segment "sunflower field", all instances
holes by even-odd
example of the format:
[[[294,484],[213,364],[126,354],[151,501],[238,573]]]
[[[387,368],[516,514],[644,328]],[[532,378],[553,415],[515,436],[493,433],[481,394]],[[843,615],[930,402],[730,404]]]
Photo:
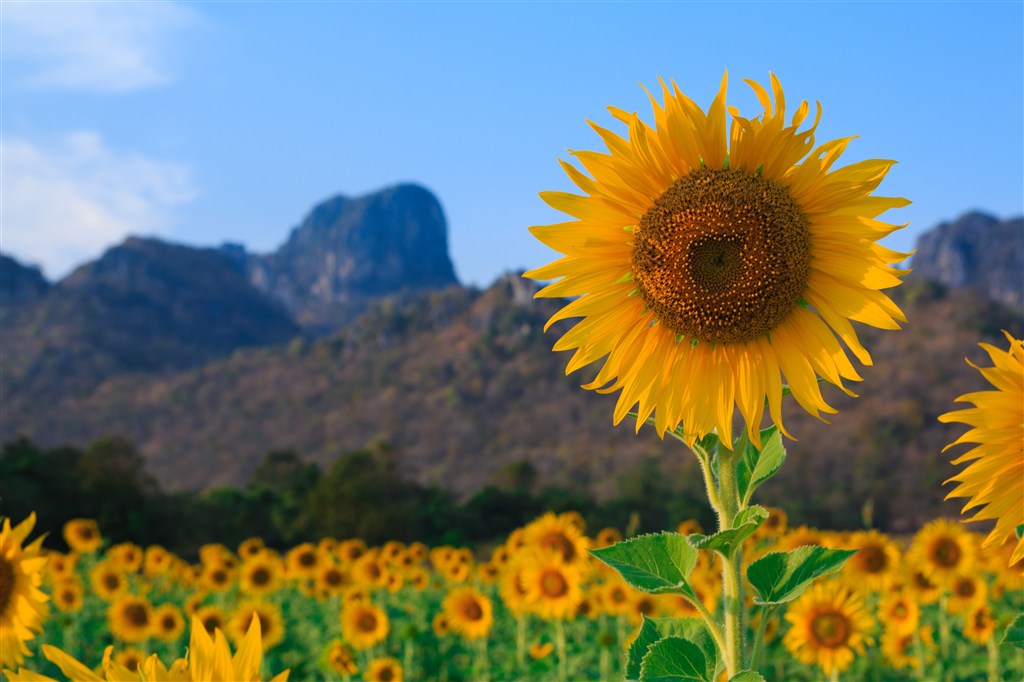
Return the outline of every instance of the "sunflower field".
[[[10,680],[78,679],[83,670],[67,667],[76,661],[100,679],[136,679],[148,660],[168,665],[196,646],[194,629],[238,651],[255,619],[262,642],[264,679],[288,670],[291,680],[601,680],[639,677],[627,667],[629,649],[642,646],[659,623],[699,624],[694,606],[677,595],[653,595],[635,590],[590,552],[622,540],[618,530],[606,527],[589,536],[578,513],[546,514],[514,532],[499,546],[470,548],[394,542],[372,547],[357,538],[327,538],[278,551],[253,538],[234,548],[216,544],[203,545],[197,562],[188,562],[158,546],[106,545],[96,522],[79,518],[63,530],[71,552],[50,552],[37,540],[26,545],[32,522],[4,526],[4,673]],[[833,532],[805,527],[789,528],[782,509],[770,509],[769,519],[743,545],[746,566],[769,553],[808,545],[860,549],[839,572],[816,584],[780,612],[761,610],[748,597],[744,626],[749,637],[760,629],[765,643],[757,666],[769,679],[818,680],[841,673],[845,679],[906,680],[1016,680],[1024,677],[1024,650],[1000,643],[1011,621],[1024,609],[1024,577],[1019,564],[1008,567],[1012,544],[982,549],[980,537],[955,521],[937,519],[902,541],[876,531]],[[719,611],[719,566],[703,556],[688,577],[710,614]],[[697,679],[713,680],[719,663],[709,659]],[[685,536],[701,532],[697,522],[683,521],[676,531]]]

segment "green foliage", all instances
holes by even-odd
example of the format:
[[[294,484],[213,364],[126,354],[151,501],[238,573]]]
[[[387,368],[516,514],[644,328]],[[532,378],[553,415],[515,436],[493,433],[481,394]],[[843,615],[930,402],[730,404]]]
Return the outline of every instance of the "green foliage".
[[[667,637],[681,638],[695,645],[701,653],[704,663],[704,668],[697,679],[713,679],[721,666],[721,662],[718,650],[704,623],[700,620],[692,618],[664,618],[652,619],[644,617],[641,629],[630,645],[627,656],[625,672],[626,678],[632,680],[647,679],[642,676],[642,666],[646,656],[654,644]]]
[[[1024,649],[1024,613],[1016,617],[1008,626],[1000,643],[1003,644],[1010,644],[1018,648]]]
[[[769,479],[779,470],[786,458],[786,452],[782,442],[782,437],[776,426],[760,431],[762,449],[758,450],[754,444],[745,435],[740,441],[742,448],[742,457],[739,461],[737,469],[737,480],[741,502],[745,506],[749,501],[755,489],[762,483]]]
[[[693,643],[680,637],[670,636],[662,639],[651,645],[641,664],[640,681],[645,682],[709,682],[712,678],[707,675],[707,662],[701,650]]]
[[[858,551],[829,549],[817,546],[805,546],[786,552],[772,552],[752,563],[748,569],[747,576],[757,595],[754,599],[755,604],[773,606],[790,602],[800,596],[814,579],[839,571],[847,559]]]
[[[590,550],[591,554],[617,571],[632,588],[654,594],[677,593],[696,599],[696,592],[687,579],[697,563],[698,551],[688,543],[686,536],[676,533],[664,533],[644,535],[600,549]]]
[[[688,535],[689,542],[697,549],[705,549],[717,551],[727,558],[732,556],[742,545],[744,541],[754,533],[760,525],[768,519],[769,513],[765,508],[758,505],[754,505],[740,512],[736,516],[733,522],[733,528],[707,536],[699,534]]]

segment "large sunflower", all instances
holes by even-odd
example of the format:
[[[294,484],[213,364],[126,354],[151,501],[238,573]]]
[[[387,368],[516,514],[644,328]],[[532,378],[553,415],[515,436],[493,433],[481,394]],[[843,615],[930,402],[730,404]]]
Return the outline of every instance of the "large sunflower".
[[[357,602],[344,605],[340,615],[342,632],[346,641],[355,649],[364,650],[385,639],[390,629],[390,623],[385,611],[368,602]]]
[[[876,219],[888,209],[908,205],[907,199],[871,196],[894,162],[873,159],[832,169],[851,137],[813,146],[819,113],[809,130],[798,131],[810,108],[803,101],[786,126],[784,94],[775,75],[770,76],[775,101],[761,85],[747,80],[765,109],[760,117],[748,120],[729,107],[733,119],[727,127],[726,76],[707,114],[677,89],[662,83],[664,104],[651,97],[655,126],[647,126],[638,116],[610,106],[611,114],[629,127],[626,138],[591,123],[608,147],[608,153],[572,152],[590,176],[562,161],[565,170],[584,195],[548,191],[540,195],[549,204],[575,220],[531,228],[532,234],[565,257],[524,275],[537,280],[558,280],[539,291],[537,296],[575,298],[548,321],[583,318],[555,344],[555,350],[576,349],[566,372],[605,359],[594,381],[584,387],[602,392],[621,390],[613,415],[617,424],[639,403],[637,429],[653,414],[659,435],[681,424],[688,444],[715,429],[731,448],[733,413],[738,408],[755,443],[766,403],[771,419],[782,430],[781,402],[783,377],[800,405],[813,415],[835,411],[824,400],[818,386],[818,376],[850,393],[842,381],[860,379],[838,339],[864,364],[872,362],[849,321],[895,330],[905,316],[882,291],[899,284],[902,271],[891,266],[907,257],[875,243],[899,227]]]
[[[34,527],[36,518],[33,514],[12,528],[10,518],[3,518],[0,530],[0,666],[21,663],[25,655],[31,655],[25,644],[43,629],[42,624],[47,615],[47,596],[39,589],[48,560],[41,548],[43,537],[39,537],[25,547],[23,544]]]
[[[131,643],[144,641],[150,637],[153,626],[153,609],[147,598],[130,595],[114,601],[107,609],[108,622],[111,633],[125,642]]]
[[[996,525],[983,542],[984,546],[999,544],[1015,536],[1015,529],[1024,523],[1024,342],[1004,332],[1009,342],[1008,352],[987,344],[979,344],[990,356],[994,366],[983,368],[972,364],[995,389],[962,395],[955,401],[973,403],[975,407],[948,413],[938,417],[941,422],[960,422],[973,427],[945,449],[964,443],[978,444],[952,463],[972,462],[967,468],[948,480],[960,483],[946,498],[970,498],[963,511],[983,506],[969,521],[996,520]],[[1024,536],[1018,540],[1011,559],[1012,564],[1024,557]]]
[[[493,609],[491,600],[472,587],[461,587],[452,591],[443,599],[442,608],[448,619],[451,629],[457,632],[467,639],[477,639],[486,637],[490,631],[493,623]]]
[[[792,604],[784,617],[792,626],[784,637],[784,644],[796,658],[809,665],[818,665],[826,675],[831,675],[833,670],[844,671],[853,661],[856,654],[864,654],[865,643],[872,643],[868,634],[874,624],[861,597],[836,581],[814,585]]]

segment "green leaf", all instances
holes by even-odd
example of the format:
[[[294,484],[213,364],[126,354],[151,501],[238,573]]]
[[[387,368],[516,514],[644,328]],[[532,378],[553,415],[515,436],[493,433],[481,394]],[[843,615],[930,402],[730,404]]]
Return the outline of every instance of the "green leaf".
[[[744,670],[731,677],[728,682],[765,682],[765,678],[758,672],[751,670]]]
[[[697,534],[688,536],[689,543],[698,549],[707,549],[719,552],[726,557],[731,557],[742,544],[769,516],[768,512],[763,506],[755,505],[740,512],[733,521],[733,528],[708,536]]]
[[[776,552],[770,553],[752,563],[748,569],[747,576],[757,595],[754,600],[757,605],[773,606],[790,602],[800,596],[814,579],[840,570],[847,559],[858,551],[830,549],[817,546],[804,546],[788,552]]]
[[[762,450],[758,451],[754,444],[745,436],[739,440],[745,446],[738,464],[737,477],[740,499],[746,504],[757,487],[776,473],[785,461],[786,454],[781,435],[775,426],[761,431]]]
[[[696,644],[703,653],[707,667],[706,672],[707,679],[713,679],[721,665],[720,657],[717,647],[704,622],[697,618],[665,618],[651,619],[643,616],[643,622],[638,634],[629,647],[625,672],[626,680],[640,680],[642,660],[652,645],[665,637],[673,636],[680,637]]]
[[[671,636],[660,639],[651,645],[642,661],[640,678],[641,682],[711,682],[707,675],[707,664],[703,653],[697,645],[681,637]]]
[[[1010,644],[1019,648],[1024,649],[1024,614],[1017,616],[1009,625],[1006,630],[1000,644]]]
[[[687,541],[686,536],[676,533],[665,532],[640,536],[601,549],[589,550],[592,555],[616,570],[632,588],[654,594],[677,593],[696,598],[696,592],[687,580],[697,561],[698,553]]]

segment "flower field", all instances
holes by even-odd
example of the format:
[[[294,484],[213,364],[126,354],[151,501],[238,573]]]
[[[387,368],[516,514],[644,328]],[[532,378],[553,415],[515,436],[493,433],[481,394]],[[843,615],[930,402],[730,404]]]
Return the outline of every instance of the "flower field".
[[[290,670],[290,679],[435,680],[600,680],[639,676],[624,667],[629,646],[643,645],[645,628],[669,618],[676,628],[699,622],[697,609],[678,595],[654,595],[636,591],[590,552],[621,540],[618,530],[605,528],[588,535],[579,514],[547,514],[517,530],[495,548],[461,548],[392,542],[373,548],[358,539],[325,539],[277,551],[255,537],[234,548],[206,544],[193,564],[158,547],[107,543],[91,520],[74,520],[64,529],[70,553],[11,547],[25,540],[5,532],[6,562],[20,578],[22,569],[37,569],[48,604],[39,603],[18,578],[4,585],[4,605],[37,603],[36,636],[25,641],[27,658],[12,657],[9,614],[5,613],[4,666],[7,679],[36,679],[29,671],[61,680],[59,669],[40,652],[46,644],[99,671],[106,647],[113,646],[109,659],[134,672],[151,653],[168,666],[184,655],[190,641],[189,622],[201,625],[216,639],[218,629],[237,650],[257,613],[263,646],[262,679]],[[876,531],[846,533],[787,527],[785,512],[773,508],[767,521],[743,545],[744,567],[772,552],[810,544],[859,550],[842,569],[781,609],[765,612],[747,597],[744,626],[749,640],[760,625],[766,640],[756,666],[767,679],[812,680],[829,678],[903,680],[1016,680],[1024,676],[1024,650],[1000,643],[1011,620],[1024,609],[1024,579],[1019,566],[1007,568],[1012,545],[982,550],[980,537],[957,522],[935,520],[904,543]],[[707,553],[693,567],[688,578],[709,614],[719,612],[721,566]],[[701,532],[694,522],[683,522],[677,530],[682,536]],[[106,679],[117,679],[114,666],[108,662]],[[708,680],[719,666],[707,659]]]

